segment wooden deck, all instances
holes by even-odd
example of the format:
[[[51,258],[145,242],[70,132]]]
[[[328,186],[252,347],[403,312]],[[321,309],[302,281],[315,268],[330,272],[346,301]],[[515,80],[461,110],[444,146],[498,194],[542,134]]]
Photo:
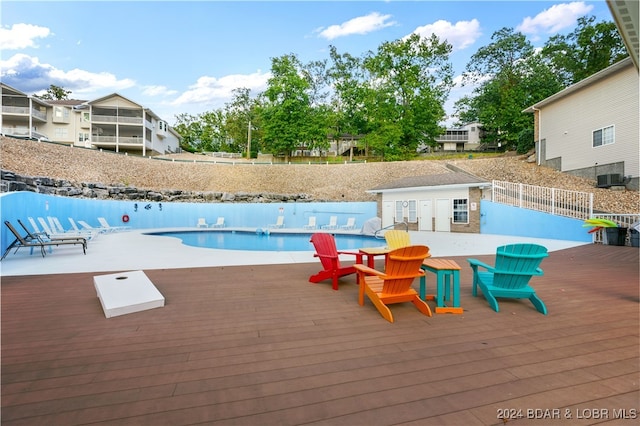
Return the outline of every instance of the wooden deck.
[[[1,409],[2,425],[67,425],[88,424],[115,425],[309,425],[480,425],[503,424],[502,413],[510,424],[635,424],[640,413],[639,256],[638,248],[589,245],[551,253],[541,264],[546,274],[531,281],[550,312],[546,317],[536,311],[528,301],[500,301],[500,313],[492,311],[483,297],[471,297],[471,271],[464,258],[454,258],[462,267],[462,315],[439,314],[426,318],[412,304],[392,305],[396,323],[387,323],[368,300],[363,308],[358,305],[354,275],[341,279],[340,291],[332,291],[330,281],[310,285],[308,277],[319,270],[320,263],[247,267],[225,267],[144,271],[166,298],[166,307],[106,319],[93,286],[93,273],[2,278]],[[476,257],[492,264],[492,256]],[[543,421],[532,419],[546,415]]]

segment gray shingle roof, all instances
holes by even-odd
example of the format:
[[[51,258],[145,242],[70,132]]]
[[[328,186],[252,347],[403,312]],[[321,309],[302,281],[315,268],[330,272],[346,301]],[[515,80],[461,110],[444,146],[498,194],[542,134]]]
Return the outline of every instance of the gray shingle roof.
[[[453,172],[449,173],[408,177],[380,185],[369,190],[372,192],[380,192],[385,190],[422,187],[429,187],[451,185],[481,186],[481,185],[489,183],[485,180],[482,180],[472,175],[460,172]]]

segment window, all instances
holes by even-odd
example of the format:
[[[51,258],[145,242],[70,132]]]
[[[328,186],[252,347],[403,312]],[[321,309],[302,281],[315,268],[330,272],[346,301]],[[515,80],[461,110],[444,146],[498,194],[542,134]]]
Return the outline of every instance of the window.
[[[84,142],[89,140],[89,133],[84,133],[82,132],[78,134],[78,141],[80,142]]]
[[[468,199],[453,199],[453,223],[468,223]]]
[[[403,206],[403,202],[400,200],[396,200],[395,203],[395,222],[403,222],[404,217]]]
[[[68,128],[64,128],[57,127],[54,131],[54,137],[57,139],[67,139],[69,135],[68,134]]]
[[[417,201],[415,200],[408,200],[408,222],[411,223],[417,223]]]
[[[593,147],[597,147],[614,143],[614,126],[611,126],[593,131]]]
[[[90,113],[88,112],[82,112],[82,121],[88,123],[90,120]]]

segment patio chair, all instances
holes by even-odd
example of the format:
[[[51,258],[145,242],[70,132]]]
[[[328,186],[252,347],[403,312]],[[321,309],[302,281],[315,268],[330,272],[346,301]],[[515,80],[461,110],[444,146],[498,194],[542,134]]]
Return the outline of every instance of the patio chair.
[[[337,229],[337,216],[331,216],[329,222],[329,224],[321,226],[321,229],[326,229],[328,230]]]
[[[394,249],[405,247],[411,245],[409,232],[401,230],[387,230],[384,235],[388,248],[393,250]]]
[[[83,237],[79,236],[66,235],[56,234],[49,235],[45,233],[34,233],[30,232],[23,222],[19,218],[17,221],[19,225],[23,228],[26,233],[25,239],[28,241],[33,240],[39,240],[43,242],[54,241],[78,241],[84,243],[85,247],[87,244],[87,239]]]
[[[282,216],[278,216],[277,220],[275,224],[270,224],[269,223],[268,228],[283,228],[284,226],[284,216],[280,215]]]
[[[384,272],[359,264],[354,266],[357,271],[359,290],[358,304],[364,306],[364,295],[368,297],[380,313],[386,320],[393,323],[394,319],[392,313],[387,305],[396,303],[411,302],[417,307],[419,311],[428,316],[432,316],[431,310],[425,301],[421,300],[417,292],[411,287],[415,278],[425,274],[420,267],[429,253],[428,247],[417,245],[396,249],[389,253]]]
[[[130,230],[130,226],[111,226],[104,217],[98,217],[97,219],[99,223],[101,226],[101,228],[107,232],[118,232],[123,231]]]
[[[473,296],[477,296],[477,287],[479,287],[488,303],[495,311],[499,312],[497,297],[521,299],[525,298],[529,299],[537,310],[543,314],[547,314],[546,307],[529,283],[533,276],[543,276],[543,271],[539,266],[543,259],[548,256],[547,248],[539,245],[522,243],[502,246],[497,248],[494,268],[476,259],[467,259],[473,271],[473,277],[472,292]],[[480,272],[479,267],[487,270]]]
[[[68,231],[77,234],[75,235],[80,235],[87,238],[89,240],[91,240],[96,237],[100,233],[97,231],[93,231],[89,229],[80,229],[73,218],[69,217],[68,220],[69,221],[71,225],[71,229]]]
[[[352,274],[356,272],[354,265],[342,266],[339,257],[341,255],[351,255],[355,256],[356,263],[362,263],[362,259],[363,255],[361,253],[342,251],[337,250],[334,236],[327,233],[314,233],[311,237],[310,241],[314,246],[316,252],[313,256],[319,258],[323,269],[309,278],[309,282],[316,283],[330,279],[332,280],[332,288],[338,291],[338,278]]]
[[[345,225],[340,226],[340,229],[347,230],[352,230],[356,229],[356,219],[353,217],[349,217]]]
[[[39,247],[43,258],[46,256],[46,252],[45,247],[50,246],[71,245],[75,245],[79,244],[82,245],[83,252],[86,256],[86,239],[84,242],[79,240],[56,240],[44,241],[39,238],[31,239],[27,239],[19,234],[18,232],[9,221],[4,221],[5,224],[16,238],[7,248],[0,259],[3,260],[12,249],[15,248],[17,252],[20,248],[27,247],[32,248]]]
[[[223,217],[218,217],[216,223],[212,224],[211,227],[214,228],[224,228],[225,226],[225,218]]]
[[[303,229],[314,230],[317,228],[316,219],[316,217],[314,216],[310,216],[309,219],[308,224],[304,225],[303,224]]]

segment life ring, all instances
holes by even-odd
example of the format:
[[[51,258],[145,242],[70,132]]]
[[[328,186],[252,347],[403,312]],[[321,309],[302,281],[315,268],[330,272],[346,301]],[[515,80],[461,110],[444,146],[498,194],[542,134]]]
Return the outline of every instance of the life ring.
[[[122,217],[122,222],[126,223],[129,222],[129,218],[130,219],[128,215],[126,214],[125,213]]]

